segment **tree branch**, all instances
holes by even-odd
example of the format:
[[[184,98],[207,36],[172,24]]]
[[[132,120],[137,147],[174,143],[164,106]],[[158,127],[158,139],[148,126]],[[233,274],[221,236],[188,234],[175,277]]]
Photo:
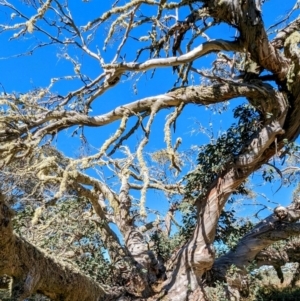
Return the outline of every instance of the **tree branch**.
[[[53,300],[88,301],[109,300],[115,299],[120,293],[109,294],[106,290],[90,278],[82,274],[74,267],[68,264],[59,262],[41,251],[23,239],[14,234],[11,219],[13,215],[9,208],[5,203],[2,195],[0,195],[0,255],[1,259],[0,264],[0,275],[7,275],[13,277],[12,300],[23,300],[35,293],[41,293]]]

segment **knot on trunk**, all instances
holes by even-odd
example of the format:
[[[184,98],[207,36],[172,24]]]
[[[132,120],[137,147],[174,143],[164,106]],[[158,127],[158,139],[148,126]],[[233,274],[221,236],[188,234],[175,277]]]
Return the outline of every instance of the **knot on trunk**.
[[[291,205],[287,207],[281,206],[276,207],[274,210],[274,215],[281,221],[291,223],[297,222],[300,218],[300,210],[297,209],[294,204]]]
[[[199,244],[200,245],[195,244],[190,250],[191,267],[192,267],[195,273],[198,277],[201,277],[204,273],[206,271],[210,269],[213,265],[215,258],[215,251],[212,245],[205,244],[207,245]]]

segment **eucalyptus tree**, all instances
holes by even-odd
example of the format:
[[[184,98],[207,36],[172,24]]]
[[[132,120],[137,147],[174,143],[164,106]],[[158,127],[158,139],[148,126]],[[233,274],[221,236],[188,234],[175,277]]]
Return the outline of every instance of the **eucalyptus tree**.
[[[291,3],[290,11],[267,29],[264,18],[269,15],[264,2],[251,0],[197,1],[137,0],[106,3],[94,1],[31,0],[17,1],[0,0],[1,14],[0,37],[7,47],[6,70],[1,74],[0,153],[1,174],[0,223],[0,274],[12,277],[12,300],[23,300],[38,292],[54,300],[208,300],[208,287],[219,281],[227,282],[227,293],[239,298],[239,292],[245,290],[249,264],[273,264],[282,280],[281,264],[296,259],[295,247],[284,247],[285,256],[279,258],[277,249],[268,248],[275,242],[298,234],[300,230],[298,223],[300,206],[297,195],[290,206],[274,208],[274,213],[253,227],[245,224],[241,232],[245,234],[232,250],[216,259],[215,240],[226,238],[227,232],[220,239],[218,224],[223,218],[229,226],[232,216],[223,209],[233,194],[246,194],[245,180],[274,157],[285,158],[298,150],[292,147],[300,128],[300,72],[299,35],[300,20],[296,15],[298,3]],[[198,112],[200,120],[205,112],[202,108],[229,103],[234,107],[235,123],[216,139],[203,146],[195,137],[191,150],[180,151],[185,143],[177,133],[182,114],[190,108]],[[44,84],[24,91],[19,88],[27,78],[14,82],[12,88],[5,83],[5,73],[14,72],[16,78],[26,71],[16,64],[16,60],[29,59]],[[162,191],[169,205],[164,216],[156,209],[153,191]],[[41,70],[36,66],[44,60],[56,64],[57,68]],[[68,137],[72,149],[78,148],[73,154],[58,142]],[[299,170],[296,166],[284,171],[295,176]],[[176,212],[183,211],[181,222],[176,221]],[[164,126],[155,124],[165,113]],[[234,100],[241,97],[246,101],[243,105]],[[158,149],[149,149],[152,140]],[[17,213],[14,225],[12,207]],[[161,135],[153,135],[159,126]],[[274,170],[283,175],[274,165]],[[175,86],[168,86],[172,80]]]

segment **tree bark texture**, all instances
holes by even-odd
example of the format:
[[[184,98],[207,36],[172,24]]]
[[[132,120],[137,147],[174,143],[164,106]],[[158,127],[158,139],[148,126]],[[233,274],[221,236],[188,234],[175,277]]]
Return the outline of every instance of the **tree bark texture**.
[[[199,288],[203,274],[212,268],[214,261],[214,253],[213,244],[218,218],[230,194],[253,172],[259,168],[271,158],[283,145],[283,138],[293,142],[298,136],[300,123],[299,90],[298,77],[296,77],[290,87],[282,92],[272,92],[268,99],[248,98],[251,103],[265,115],[265,124],[257,135],[249,143],[228,169],[221,174],[212,185],[206,197],[197,200],[198,214],[197,224],[192,238],[179,252],[177,261],[174,266],[170,282],[167,287],[169,300],[203,300],[203,296],[196,297],[192,292]],[[260,7],[256,5],[260,1],[202,1],[209,9],[211,15],[239,29],[241,43],[250,54],[252,60],[258,64],[261,68],[269,71],[276,75],[284,87],[286,87],[285,79],[288,75],[288,71],[291,66],[288,62],[293,56],[294,66],[299,66],[299,58],[293,46],[286,44],[285,57],[269,42],[262,23]],[[266,236],[258,241],[254,234],[249,234],[248,241],[251,246],[250,259],[243,257],[248,250],[241,241],[241,256],[236,257],[234,252],[228,255],[234,265],[235,259],[238,266],[247,266],[261,250],[274,242],[277,233],[285,233],[285,237],[297,233],[297,226],[285,225],[280,224],[274,235]],[[271,121],[267,116],[268,112],[272,114]],[[243,261],[240,265],[239,260]]]
[[[6,204],[2,195],[0,195],[0,275],[6,274],[13,278],[12,289],[12,300],[17,301],[21,301],[35,293],[40,293],[54,300],[66,300],[70,301],[83,300],[87,301],[112,300],[116,298],[106,293],[105,289],[90,278],[84,275],[70,264],[60,262],[45,253],[13,233],[12,219],[13,213]]]

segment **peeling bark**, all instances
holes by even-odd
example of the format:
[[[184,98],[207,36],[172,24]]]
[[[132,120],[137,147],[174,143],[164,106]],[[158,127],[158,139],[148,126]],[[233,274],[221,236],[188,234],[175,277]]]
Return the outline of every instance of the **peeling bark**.
[[[210,15],[235,27],[239,30],[241,43],[250,54],[253,61],[257,63],[261,67],[266,69],[277,75],[280,81],[284,81],[285,78],[288,71],[289,64],[287,59],[280,54],[271,44],[265,31],[261,15],[261,1],[255,1],[251,0],[243,1],[234,0],[234,1],[229,0],[221,1],[202,1],[209,10]]]
[[[262,128],[258,134],[250,141],[243,151],[236,159],[230,168],[217,178],[212,184],[206,197],[198,199],[196,203],[198,210],[198,215],[197,224],[192,238],[182,249],[179,253],[177,261],[173,268],[170,282],[166,287],[169,296],[175,300],[183,300],[191,293],[185,287],[190,287],[192,291],[197,289],[201,284],[204,273],[212,268],[214,261],[214,250],[213,245],[217,223],[223,208],[229,196],[252,172],[260,167],[262,161],[267,162],[270,157],[266,157],[265,152],[275,140],[278,135],[282,135],[284,132],[281,126],[285,121],[286,111],[286,103],[284,97],[279,97],[271,97],[274,102],[274,114],[278,119],[273,121]],[[277,110],[278,107],[282,109]]]
[[[211,268],[214,262],[214,251],[212,245],[218,218],[229,196],[249,174],[256,170],[274,154],[274,148],[269,148],[279,135],[281,140],[287,136],[291,141],[299,135],[299,119],[293,118],[294,124],[286,128],[286,118],[288,110],[288,105],[283,96],[282,100],[273,101],[269,108],[262,113],[273,112],[274,120],[270,123],[266,123],[264,127],[239,156],[235,163],[235,168],[230,169],[217,179],[211,188],[206,198],[198,200],[198,220],[193,237],[190,241],[179,253],[177,262],[173,271],[173,278],[168,286],[169,296],[175,300],[184,300],[189,294],[184,288],[189,287],[193,290],[200,286],[202,275]],[[251,59],[278,76],[279,80],[283,81],[288,71],[287,59],[277,52],[269,42],[265,33],[260,15],[261,11],[257,4],[251,1],[203,1],[210,10],[211,15],[240,29],[240,38],[244,45],[251,55]],[[277,238],[273,237],[264,237],[259,244],[257,240],[252,238],[250,233],[249,241],[253,247],[249,255],[253,260],[259,251],[271,244]],[[278,240],[299,232],[296,225],[278,223]],[[230,256],[230,265],[235,263],[234,257],[243,262],[238,264],[239,267],[249,263],[246,255],[249,251],[243,240],[240,245],[242,256],[236,257],[237,251]],[[299,97],[299,91],[295,91],[296,101]],[[220,270],[221,259],[216,264]],[[173,283],[181,283],[180,288]],[[299,114],[299,108],[297,111],[291,114]],[[297,128],[297,132],[291,128]],[[259,107],[256,102],[255,106]]]
[[[232,264],[245,273],[247,268],[256,258],[256,257],[260,259],[260,265],[266,264],[267,260],[262,260],[264,252],[257,257],[260,252],[277,241],[291,237],[300,234],[300,224],[294,223],[285,223],[278,220],[274,215],[271,215],[261,222],[249,233],[242,238],[235,249],[222,256],[215,261],[212,271],[216,276],[217,279],[224,279],[227,271]],[[278,266],[278,260],[277,258],[276,263],[275,267]],[[271,264],[275,257],[268,262]]]

